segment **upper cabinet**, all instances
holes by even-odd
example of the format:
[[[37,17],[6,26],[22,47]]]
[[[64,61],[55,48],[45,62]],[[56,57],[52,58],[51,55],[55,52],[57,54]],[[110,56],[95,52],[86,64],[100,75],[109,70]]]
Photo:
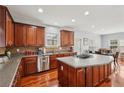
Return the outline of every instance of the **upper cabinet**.
[[[15,46],[18,46],[16,47],[21,46],[26,46],[27,45],[26,40],[27,31],[26,33],[27,30],[25,29],[28,27],[24,26],[26,25],[20,24],[15,23]]]
[[[30,26],[28,26],[27,29],[27,45],[30,46],[35,46],[36,42],[36,27]]]
[[[14,24],[11,16],[6,7],[2,6],[0,6],[0,47],[12,47],[14,44]]]
[[[74,32],[65,30],[61,30],[60,34],[61,32],[61,46],[64,47],[70,46],[74,46]]]
[[[37,27],[36,30],[36,45],[39,46],[45,46],[45,30],[44,32],[45,29],[41,27]]]
[[[19,23],[15,23],[15,46],[44,46],[44,40],[45,42],[44,35],[45,37],[44,32],[44,28],[42,27],[33,26]]]
[[[14,24],[9,13],[6,11],[6,46],[9,47],[13,46],[14,44]]]
[[[5,8],[1,6],[0,7],[0,47],[5,47],[6,46],[5,43]]]

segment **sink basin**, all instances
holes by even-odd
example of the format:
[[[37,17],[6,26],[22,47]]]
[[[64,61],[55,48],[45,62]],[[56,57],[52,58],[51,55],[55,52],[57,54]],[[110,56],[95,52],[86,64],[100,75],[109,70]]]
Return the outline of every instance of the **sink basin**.
[[[6,56],[2,56],[4,57],[0,57],[0,64],[6,63],[10,62],[9,58]]]
[[[82,55],[77,55],[77,57],[81,58],[85,58],[83,59],[91,57],[91,55],[87,54],[80,54]]]

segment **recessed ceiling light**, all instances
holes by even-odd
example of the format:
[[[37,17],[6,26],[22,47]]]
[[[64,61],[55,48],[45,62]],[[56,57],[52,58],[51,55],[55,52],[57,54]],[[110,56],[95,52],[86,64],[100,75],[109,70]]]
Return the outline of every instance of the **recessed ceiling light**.
[[[85,11],[84,14],[86,16],[87,16],[91,13],[89,11]]]
[[[74,22],[77,20],[73,19],[70,21]]]
[[[91,28],[95,28],[95,25],[92,25]]]
[[[40,9],[39,7],[38,12],[43,13],[43,9],[41,7]]]

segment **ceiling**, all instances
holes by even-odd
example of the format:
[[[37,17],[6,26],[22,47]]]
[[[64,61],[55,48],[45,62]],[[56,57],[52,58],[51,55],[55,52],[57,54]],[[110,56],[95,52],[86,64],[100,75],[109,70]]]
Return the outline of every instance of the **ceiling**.
[[[72,28],[76,31],[87,31],[99,34],[107,34],[120,32],[124,32],[124,6],[118,5],[120,6],[115,5],[117,6],[108,5],[110,6],[104,5],[80,5],[82,6],[76,5],[62,5],[64,6],[58,5],[39,5],[41,6],[35,5],[8,5],[7,7],[9,8],[10,12],[13,17],[15,21],[19,22],[23,22],[33,24],[42,25],[46,24],[49,25],[53,25],[61,27],[68,27]],[[89,11],[90,14],[87,16],[83,15],[85,11]],[[43,13],[38,12],[39,7],[43,9]],[[77,21],[73,22],[72,23],[72,19],[74,19]],[[93,25],[95,26],[92,26]]]

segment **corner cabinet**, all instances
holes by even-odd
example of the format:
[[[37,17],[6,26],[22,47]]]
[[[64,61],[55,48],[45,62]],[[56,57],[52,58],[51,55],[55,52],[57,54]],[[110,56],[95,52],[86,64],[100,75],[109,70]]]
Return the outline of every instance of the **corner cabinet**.
[[[69,47],[67,46],[71,47],[69,46],[74,46],[74,32],[73,31],[61,30],[60,35],[61,33],[61,46],[64,47]]]
[[[14,46],[14,24],[11,18],[9,13],[6,11],[6,46],[9,47]]]
[[[15,23],[15,46],[19,46],[17,47],[22,46],[44,46],[45,44],[45,33],[44,35],[45,31],[44,27],[40,27],[28,25],[20,23]]]
[[[0,29],[1,27],[0,32],[0,47],[12,47],[14,44],[14,24],[11,16],[9,12],[6,7],[2,6],[0,6]]]

